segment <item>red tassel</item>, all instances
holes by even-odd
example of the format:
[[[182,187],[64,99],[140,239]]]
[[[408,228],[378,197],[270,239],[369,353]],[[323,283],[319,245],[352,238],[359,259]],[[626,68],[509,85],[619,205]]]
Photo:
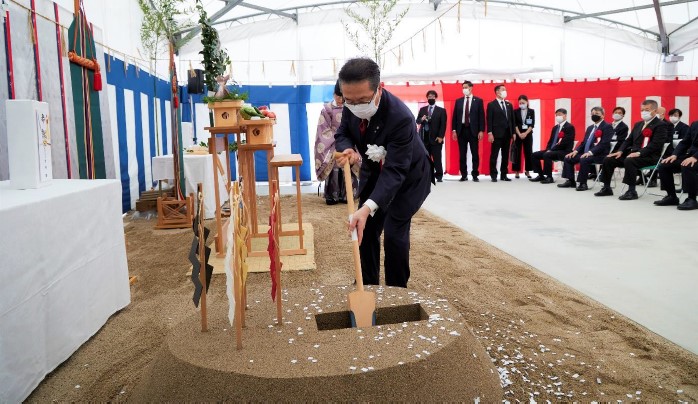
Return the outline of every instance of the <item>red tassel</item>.
[[[94,86],[94,91],[101,91],[102,89],[102,80],[101,73],[98,69],[94,74],[94,83],[93,88]]]
[[[178,109],[179,104],[179,100],[177,95],[176,94],[173,98],[173,103],[174,109]]]

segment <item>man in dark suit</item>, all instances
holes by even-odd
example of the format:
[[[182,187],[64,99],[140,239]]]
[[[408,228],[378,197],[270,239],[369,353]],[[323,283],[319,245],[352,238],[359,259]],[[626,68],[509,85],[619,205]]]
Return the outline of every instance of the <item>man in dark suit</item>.
[[[339,77],[345,108],[340,125],[335,135],[336,149],[343,154],[336,161],[342,166],[348,159],[351,163],[358,161],[360,152],[362,159],[358,192],[361,206],[351,217],[349,229],[356,232],[360,246],[363,279],[365,284],[378,284],[380,263],[380,235],[384,232],[385,270],[386,285],[406,287],[410,275],[409,260],[411,218],[419,209],[429,193],[433,176],[433,169],[424,145],[417,133],[414,116],[403,102],[380,86],[380,68],[375,62],[367,58],[355,58],[348,61],[340,70]]]
[[[656,115],[657,105],[656,101],[648,99],[642,102],[641,111],[642,121],[637,122],[630,133],[617,152],[609,154],[603,161],[602,172],[603,188],[594,196],[609,196],[613,195],[610,185],[614,169],[623,166],[625,170],[623,182],[628,185],[628,190],[618,198],[622,200],[628,200],[639,199],[636,190],[636,179],[640,168],[656,164],[662,153],[667,134],[667,126]],[[643,147],[646,138],[648,138],[647,146]]]
[[[504,85],[497,85],[494,90],[496,95],[496,99],[490,102],[487,107],[487,117],[488,139],[492,146],[490,158],[490,175],[493,182],[497,182],[497,177],[498,173],[496,165],[498,156],[501,150],[501,166],[500,164],[501,175],[500,179],[504,181],[512,181],[507,177],[508,171],[509,154],[511,141],[515,138],[515,131],[514,114],[512,104],[506,100],[507,92]]]
[[[574,146],[575,128],[571,123],[567,122],[567,110],[563,108],[558,108],[555,113],[556,126],[552,129],[550,138],[545,149],[533,153],[532,156],[534,170],[538,175],[530,181],[546,184],[554,183],[552,175],[553,162],[563,160],[572,150]],[[543,160],[543,166],[541,166],[541,160]]]
[[[698,209],[698,203],[696,200],[696,190],[698,187],[698,155],[698,121],[694,121],[691,125],[688,132],[677,145],[672,155],[662,160],[657,170],[661,184],[661,188],[667,192],[667,196],[660,200],[654,202],[655,205],[662,206],[671,206],[678,205],[678,209],[683,210],[689,210]],[[682,187],[688,195],[687,199],[683,203],[679,204],[679,200],[676,194],[673,181],[673,173],[682,172]]]
[[[603,107],[598,106],[591,108],[591,118],[594,123],[587,128],[584,138],[577,148],[565,156],[563,168],[562,177],[568,180],[564,183],[557,186],[561,188],[576,188],[577,191],[584,191],[588,190],[587,182],[590,169],[595,164],[600,164],[610,151],[610,143],[613,136],[612,126],[604,120],[605,113]],[[574,177],[574,166],[579,163],[580,167],[577,179],[578,185],[576,185]]]
[[[420,131],[425,147],[431,156],[434,165],[435,177],[438,182],[442,182],[443,173],[442,158],[442,150],[446,128],[447,115],[444,108],[435,105],[438,96],[437,92],[433,90],[429,90],[426,95],[427,97],[428,105],[421,108],[418,114],[417,122],[420,126]]]
[[[611,150],[611,154],[617,152],[627,137],[629,131],[629,127],[623,121],[624,116],[626,112],[623,107],[616,107],[613,111],[613,116],[612,114],[613,121],[612,125],[614,132],[612,142],[617,142]]]
[[[474,182],[479,182],[479,142],[483,136],[485,128],[484,104],[482,99],[472,94],[473,86],[472,82],[468,81],[464,81],[462,85],[464,97],[459,98],[456,100],[452,116],[452,138],[458,142],[459,150],[459,156],[461,178],[460,181],[467,181],[467,152],[469,146],[473,165],[471,173]]]
[[[673,141],[679,141],[683,139],[689,132],[689,125],[681,121],[682,113],[683,112],[679,109],[674,108],[669,111],[669,121],[671,125],[669,129],[668,137]]]

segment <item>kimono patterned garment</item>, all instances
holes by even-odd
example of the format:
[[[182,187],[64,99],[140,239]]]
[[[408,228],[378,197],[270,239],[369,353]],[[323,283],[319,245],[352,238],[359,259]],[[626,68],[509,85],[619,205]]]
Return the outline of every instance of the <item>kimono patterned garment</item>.
[[[336,165],[334,157],[335,147],[335,140],[334,135],[341,121],[343,107],[334,106],[334,102],[329,102],[324,105],[321,111],[318,123],[315,145],[315,160],[316,174],[319,181],[325,181],[324,196],[328,203],[346,202],[346,190],[344,184],[343,168]],[[361,163],[360,161],[352,165],[352,184],[354,196],[357,197],[358,181],[358,176]]]

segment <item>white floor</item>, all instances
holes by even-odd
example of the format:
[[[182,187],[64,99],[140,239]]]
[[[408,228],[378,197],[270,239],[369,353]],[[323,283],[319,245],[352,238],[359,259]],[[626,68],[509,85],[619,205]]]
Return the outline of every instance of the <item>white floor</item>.
[[[510,182],[491,183],[489,177],[481,176],[479,183],[457,181],[458,177],[451,177],[433,188],[423,207],[435,214],[628,317],[658,334],[693,352],[698,354],[698,211],[679,211],[674,207],[655,207],[652,202],[660,198],[648,194],[636,201],[618,201],[617,194],[612,197],[594,197],[595,190],[583,192],[530,182],[524,177],[515,179]]]

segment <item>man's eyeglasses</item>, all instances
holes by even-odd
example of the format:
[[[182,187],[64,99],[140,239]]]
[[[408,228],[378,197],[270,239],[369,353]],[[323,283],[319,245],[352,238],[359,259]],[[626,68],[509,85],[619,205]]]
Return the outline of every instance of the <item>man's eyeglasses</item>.
[[[364,102],[355,102],[357,103],[347,101],[344,97],[342,97],[343,103],[347,105],[356,106],[363,105],[367,105],[374,101],[375,97],[377,93],[377,89],[376,89],[373,94],[370,101]]]

